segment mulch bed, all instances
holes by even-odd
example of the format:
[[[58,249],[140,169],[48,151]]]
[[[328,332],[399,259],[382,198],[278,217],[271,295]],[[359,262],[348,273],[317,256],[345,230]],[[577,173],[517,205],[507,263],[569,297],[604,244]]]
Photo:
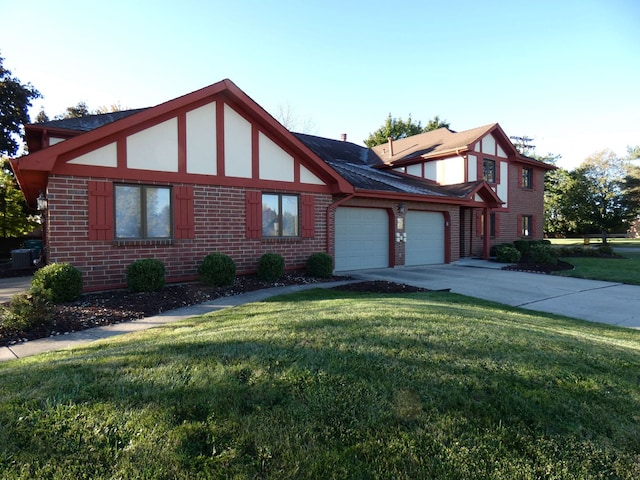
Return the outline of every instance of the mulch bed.
[[[35,339],[61,335],[94,327],[115,324],[151,316],[170,310],[197,304],[218,298],[236,295],[260,289],[289,285],[309,284],[330,281],[346,280],[348,277],[334,277],[330,279],[317,279],[298,272],[292,272],[275,282],[263,282],[255,276],[238,276],[233,286],[225,287],[208,287],[200,283],[193,283],[167,286],[158,292],[133,293],[127,290],[117,290],[83,295],[78,301],[53,306],[53,323],[26,331],[17,331],[0,326],[0,347]],[[344,291],[388,293],[403,293],[428,291],[425,289],[383,281],[369,281],[348,284],[334,288]]]
[[[559,271],[570,270],[574,269],[574,266],[569,263],[562,261],[558,261],[556,265],[546,264],[543,265],[531,263],[520,263],[503,267],[502,270],[519,271],[523,272],[538,273],[548,274]]]

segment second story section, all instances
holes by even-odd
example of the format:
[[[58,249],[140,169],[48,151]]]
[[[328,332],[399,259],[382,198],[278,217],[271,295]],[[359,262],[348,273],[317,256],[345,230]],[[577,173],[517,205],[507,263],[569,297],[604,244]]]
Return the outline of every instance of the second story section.
[[[372,148],[382,162],[381,168],[387,168],[431,181],[439,185],[452,185],[484,180],[504,202],[503,208],[509,208],[510,181],[515,177],[510,174],[510,169],[522,169],[522,162],[527,163],[527,168],[534,170],[536,162],[529,161],[520,155],[500,126],[496,123],[460,132],[456,132],[443,128],[389,142]],[[540,163],[540,171],[544,172],[544,167]]]

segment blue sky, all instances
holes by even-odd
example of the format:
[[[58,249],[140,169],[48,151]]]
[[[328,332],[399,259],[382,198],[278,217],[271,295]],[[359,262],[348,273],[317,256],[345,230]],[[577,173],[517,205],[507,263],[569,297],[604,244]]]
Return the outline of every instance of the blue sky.
[[[561,166],[572,169],[593,152],[608,148],[623,156],[627,145],[640,145],[640,2],[634,0],[407,1],[398,3],[377,1],[288,1],[212,0],[150,1],[0,0],[2,35],[0,50],[5,66],[24,82],[30,82],[45,96],[31,109],[34,117],[42,107],[51,118],[83,99],[91,108],[118,103],[125,108],[152,106],[228,78],[273,115],[288,109],[307,133],[338,139],[345,132],[351,142],[359,143],[382,124],[388,115],[426,122],[437,114],[458,131],[498,122],[508,135],[533,137],[537,154],[562,154]]]

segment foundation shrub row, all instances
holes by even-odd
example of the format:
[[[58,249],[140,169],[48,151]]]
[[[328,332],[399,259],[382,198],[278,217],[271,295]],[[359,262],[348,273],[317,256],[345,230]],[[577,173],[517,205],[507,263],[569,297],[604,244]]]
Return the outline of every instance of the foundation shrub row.
[[[43,267],[35,273],[29,290],[25,293],[15,295],[6,306],[0,306],[0,325],[6,328],[22,331],[52,324],[53,305],[74,301],[81,296],[83,288],[82,273],[69,263],[55,263]],[[158,259],[151,258],[136,260],[128,266],[126,276],[128,289],[134,292],[151,292],[161,290],[165,285],[165,265]],[[214,287],[233,285],[236,277],[236,265],[232,258],[224,253],[214,252],[204,258],[198,269],[199,280],[206,285]],[[273,282],[283,277],[285,270],[284,257],[277,253],[264,253],[258,261],[257,277],[262,280]],[[333,271],[333,258],[325,253],[319,252],[311,255],[307,260],[306,269],[307,275],[320,278],[331,278]]]

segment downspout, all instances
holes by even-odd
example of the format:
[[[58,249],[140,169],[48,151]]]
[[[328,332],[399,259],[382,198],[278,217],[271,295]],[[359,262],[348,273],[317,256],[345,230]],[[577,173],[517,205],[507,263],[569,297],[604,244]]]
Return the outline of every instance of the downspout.
[[[331,211],[336,209],[337,207],[351,199],[356,195],[354,194],[350,194],[347,196],[337,201],[332,204],[327,208],[326,217],[326,223],[327,227],[326,236],[326,252],[329,253],[331,245],[331,235],[332,231],[329,229],[329,225],[333,227],[333,235],[335,240],[335,224],[331,224]]]

